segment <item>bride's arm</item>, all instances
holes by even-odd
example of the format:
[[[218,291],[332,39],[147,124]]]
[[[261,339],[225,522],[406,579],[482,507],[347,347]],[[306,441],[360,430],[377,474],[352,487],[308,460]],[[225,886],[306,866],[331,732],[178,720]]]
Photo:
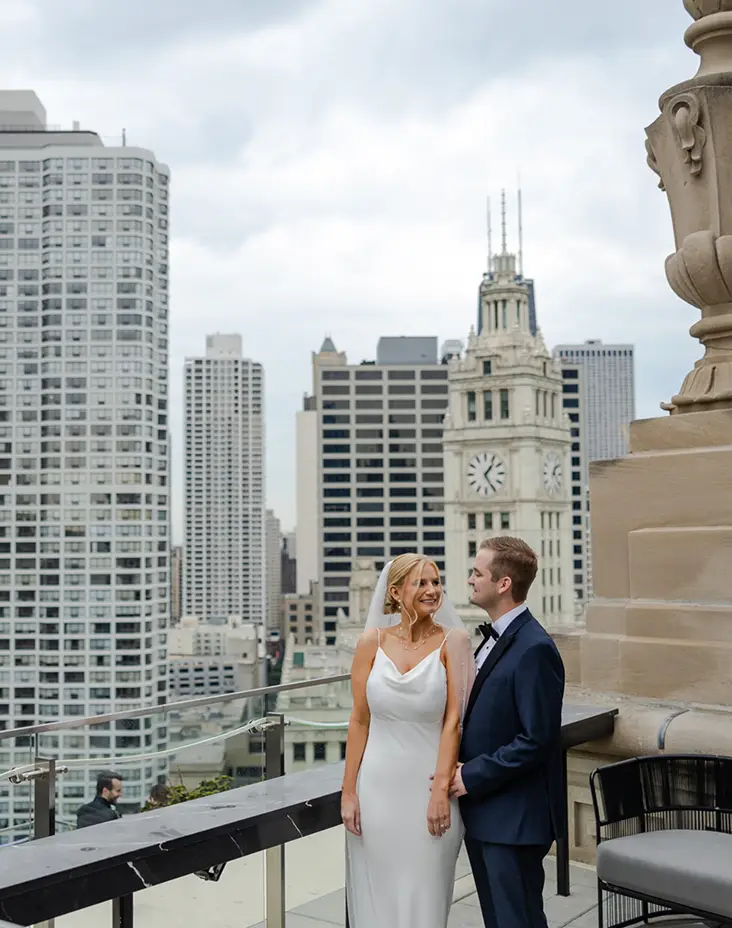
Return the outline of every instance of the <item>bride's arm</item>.
[[[468,632],[463,629],[454,629],[450,633],[442,654],[443,663],[446,669],[447,681],[447,693],[446,706],[438,752],[437,764],[432,783],[431,798],[428,810],[428,828],[431,834],[439,837],[450,825],[450,807],[448,799],[448,792],[456,770],[460,743],[462,710],[465,701],[464,686],[466,675],[464,652],[471,658]]]
[[[356,648],[351,671],[353,706],[350,717],[347,737],[345,769],[342,787],[342,817],[347,829],[356,835],[360,835],[360,815],[356,790],[357,778],[367,741],[370,723],[370,713],[366,692],[367,681],[374,661],[378,644],[378,633],[375,628],[365,632],[360,638]]]

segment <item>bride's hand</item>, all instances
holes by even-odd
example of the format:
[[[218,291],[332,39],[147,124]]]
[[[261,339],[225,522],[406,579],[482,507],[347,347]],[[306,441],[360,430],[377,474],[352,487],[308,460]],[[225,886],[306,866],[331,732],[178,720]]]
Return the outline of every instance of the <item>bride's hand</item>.
[[[341,804],[341,810],[342,820],[347,830],[356,836],[361,836],[361,826],[359,801],[356,793],[342,793]]]
[[[441,837],[449,830],[451,822],[451,809],[449,800],[446,792],[435,792],[433,789],[429,803],[427,813],[427,820],[429,833],[436,837]]]

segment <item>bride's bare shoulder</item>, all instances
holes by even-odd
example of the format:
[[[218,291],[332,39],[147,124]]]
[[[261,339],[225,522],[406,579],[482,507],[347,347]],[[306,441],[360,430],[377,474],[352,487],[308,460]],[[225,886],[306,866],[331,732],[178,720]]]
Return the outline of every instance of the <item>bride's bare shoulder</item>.
[[[379,640],[379,630],[375,628],[371,628],[363,631],[360,635],[357,642],[356,652],[371,652],[376,650]]]

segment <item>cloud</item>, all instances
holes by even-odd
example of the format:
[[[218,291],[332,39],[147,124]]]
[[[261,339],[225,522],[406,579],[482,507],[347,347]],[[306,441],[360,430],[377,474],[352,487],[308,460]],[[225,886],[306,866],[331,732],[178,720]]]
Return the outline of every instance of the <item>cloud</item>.
[[[183,357],[202,352],[208,331],[241,331],[247,354],[266,365],[269,498],[287,528],[294,522],[294,415],[310,385],[310,353],[328,332],[353,361],[372,355],[381,334],[434,334],[464,338],[475,317],[476,292],[485,263],[485,196],[509,187],[510,244],[516,245],[515,184],[520,169],[524,191],[525,270],[536,279],[539,319],[549,344],[595,338],[636,342],[638,357],[638,414],[651,416],[674,393],[701,350],[685,331],[698,314],[677,300],[665,283],[662,261],[673,246],[668,206],[645,162],[643,127],[655,118],[660,91],[694,73],[696,60],[681,42],[687,20],[680,1],[657,0],[550,4],[543,0],[456,0],[448,4],[435,0],[209,0],[94,3],[90,0],[4,0],[1,16],[22,26],[26,39],[4,61],[7,86],[34,86],[55,124],[78,120],[112,138],[126,126],[130,143],[151,148],[173,168],[171,369],[176,499],[180,499]]]

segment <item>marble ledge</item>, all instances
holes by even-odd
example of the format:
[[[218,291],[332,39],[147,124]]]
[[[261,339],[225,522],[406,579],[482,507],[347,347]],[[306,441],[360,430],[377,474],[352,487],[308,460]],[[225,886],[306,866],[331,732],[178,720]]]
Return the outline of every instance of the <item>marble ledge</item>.
[[[3,865],[0,869],[0,917],[21,925],[33,924],[130,893],[340,825],[340,787],[344,765],[335,763],[162,809],[3,849]]]

